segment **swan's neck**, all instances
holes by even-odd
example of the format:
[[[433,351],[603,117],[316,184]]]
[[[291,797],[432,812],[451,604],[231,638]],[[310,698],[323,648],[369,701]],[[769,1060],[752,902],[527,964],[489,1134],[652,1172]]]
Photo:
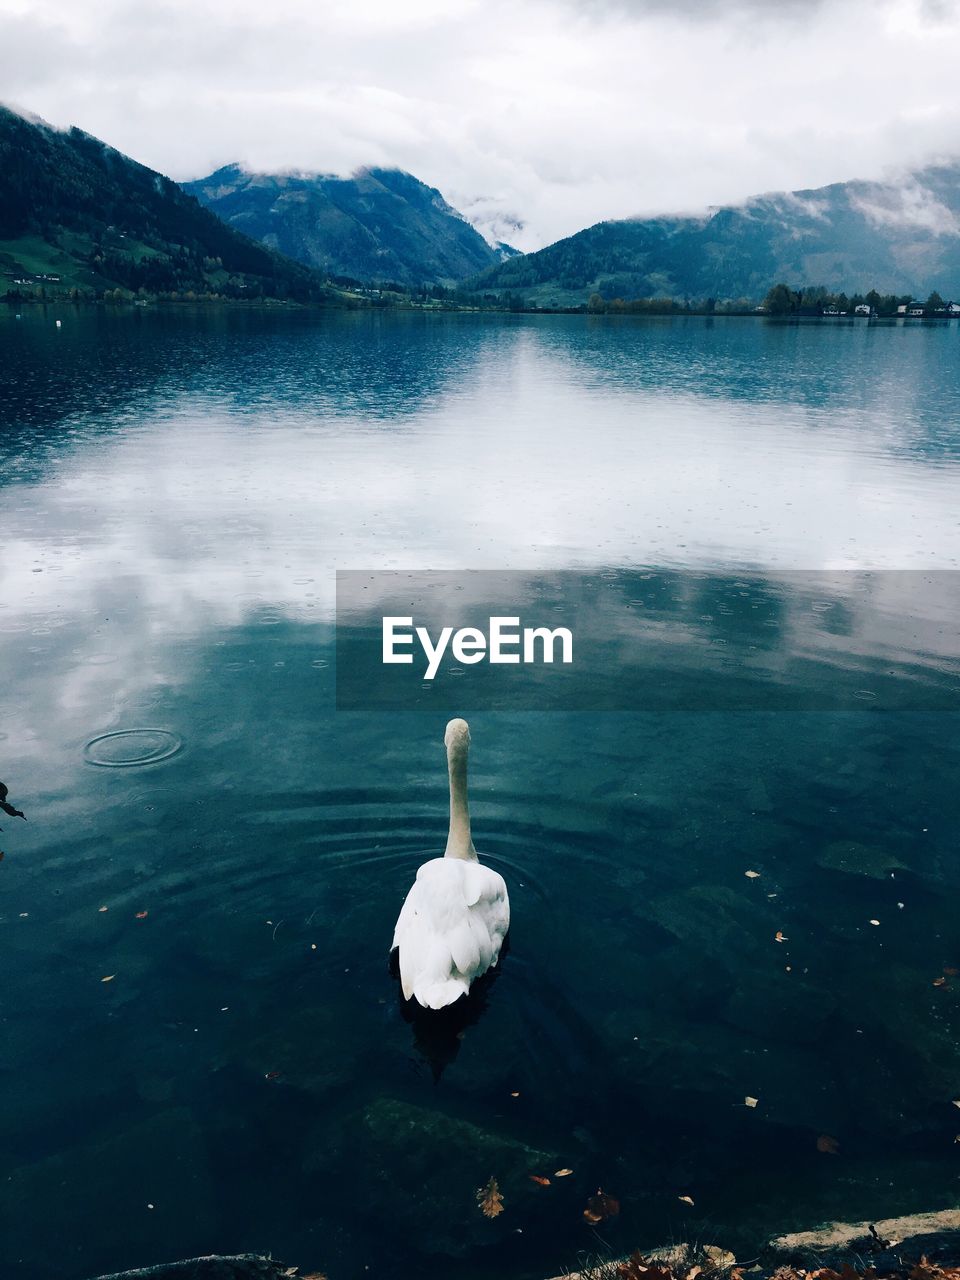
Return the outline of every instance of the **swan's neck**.
[[[470,822],[467,794],[467,751],[465,745],[457,744],[450,747],[447,751],[450,792],[450,822],[445,857],[476,860],[477,856],[471,837]]]

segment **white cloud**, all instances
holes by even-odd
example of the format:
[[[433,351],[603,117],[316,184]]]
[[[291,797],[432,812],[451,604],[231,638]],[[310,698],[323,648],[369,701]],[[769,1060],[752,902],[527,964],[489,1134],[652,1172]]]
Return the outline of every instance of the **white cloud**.
[[[903,185],[891,188],[866,187],[865,191],[851,193],[849,202],[876,226],[927,230],[936,235],[960,235],[960,221],[952,211],[919,183],[908,182]]]
[[[0,0],[0,83],[4,96],[60,125],[75,123],[173,177],[191,179],[233,159],[259,169],[291,168],[345,173],[365,164],[397,164],[438,188],[456,206],[476,208],[486,229],[513,226],[512,240],[529,249],[604,218],[669,210],[695,210],[762,191],[813,186],[857,176],[868,178],[955,149],[960,114],[952,87],[960,49],[960,11],[928,0],[801,0],[775,7],[748,0],[672,6],[661,0],[529,0],[508,5],[507,0],[355,0],[349,5],[311,0],[57,0]]]

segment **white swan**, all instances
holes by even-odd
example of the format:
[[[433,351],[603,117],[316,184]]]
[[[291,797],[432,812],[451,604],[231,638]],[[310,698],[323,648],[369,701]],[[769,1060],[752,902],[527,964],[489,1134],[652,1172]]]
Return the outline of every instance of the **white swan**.
[[[509,923],[509,902],[505,881],[495,870],[479,863],[471,835],[467,795],[467,760],[470,738],[468,725],[462,718],[449,721],[444,736],[448,765],[450,792],[450,822],[445,855],[423,863],[404,902],[396,924],[392,947],[399,948],[399,968],[404,999],[415,998],[424,1008],[441,1009],[467,993],[472,981],[497,964]]]

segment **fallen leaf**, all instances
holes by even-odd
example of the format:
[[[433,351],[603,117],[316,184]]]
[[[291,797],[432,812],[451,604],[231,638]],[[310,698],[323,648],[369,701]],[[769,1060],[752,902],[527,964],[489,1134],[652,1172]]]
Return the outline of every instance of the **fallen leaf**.
[[[477,1190],[476,1195],[477,1201],[481,1211],[488,1218],[495,1218],[504,1211],[504,1202],[495,1178],[491,1177],[485,1187]]]
[[[518,1098],[520,1095],[519,1091],[515,1091],[517,1092],[511,1092],[510,1096],[513,1098]]]
[[[928,1259],[926,1255],[922,1255],[919,1261],[908,1274],[908,1280],[954,1280],[958,1273],[958,1268],[942,1267]]]
[[[756,1108],[759,1100],[758,1098],[747,1095],[744,1099],[744,1105],[750,1108]]]
[[[555,1171],[554,1176],[559,1178],[569,1176],[573,1174],[573,1170],[569,1168],[562,1168]]]
[[[869,924],[873,926],[879,926],[881,922],[877,919],[870,919]]]
[[[148,911],[145,910],[135,913],[135,919],[145,919],[148,915]]]
[[[744,873],[747,878],[754,879],[760,877],[760,873],[754,870],[749,870]]]
[[[675,1280],[669,1265],[646,1258],[638,1250],[629,1259],[617,1264],[617,1276],[624,1280]]]
[[[587,1206],[582,1213],[584,1218],[590,1225],[595,1225],[618,1215],[620,1210],[619,1201],[598,1189],[597,1193],[588,1199]]]
[[[693,1207],[695,1202],[694,1202],[693,1198],[688,1195],[681,1195],[677,1198],[681,1201]]]
[[[110,975],[104,976],[101,980],[102,983],[106,983],[110,982],[116,977],[115,973]]]
[[[551,1180],[547,1177],[546,1177],[540,1175],[533,1174],[528,1175],[531,1181],[541,1186],[551,1186]]]
[[[737,1262],[734,1254],[716,1245],[703,1245],[702,1251],[712,1270],[723,1270],[733,1266]]]
[[[839,1151],[839,1143],[837,1139],[827,1134],[820,1134],[816,1141],[816,1148],[819,1152],[827,1154],[837,1154]]]
[[[947,978],[943,976],[933,980],[932,986],[936,987],[945,987],[947,982]]]
[[[775,940],[779,943],[783,943],[789,941],[789,940],[782,932],[778,930],[775,935]]]
[[[108,911],[108,907],[105,905],[103,905],[98,908],[99,913],[104,913]]]

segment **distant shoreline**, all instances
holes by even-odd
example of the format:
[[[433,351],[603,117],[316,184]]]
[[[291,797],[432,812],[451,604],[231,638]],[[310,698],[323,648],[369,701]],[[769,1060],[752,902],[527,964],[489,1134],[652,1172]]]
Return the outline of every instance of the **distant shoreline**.
[[[92,298],[29,298],[13,299],[4,297],[0,301],[10,311],[21,312],[52,308],[77,311],[90,309],[120,313],[149,312],[228,312],[236,314],[282,313],[287,314],[425,315],[580,316],[593,321],[624,321],[698,318],[711,320],[746,319],[767,321],[781,325],[886,326],[912,327],[918,325],[960,323],[960,316],[852,315],[772,315],[756,308],[740,310],[708,311],[702,308],[638,311],[591,311],[585,306],[561,308],[453,305],[449,303],[440,306],[409,303],[378,305],[339,305],[328,303],[304,303],[281,299],[144,299],[117,301]]]

